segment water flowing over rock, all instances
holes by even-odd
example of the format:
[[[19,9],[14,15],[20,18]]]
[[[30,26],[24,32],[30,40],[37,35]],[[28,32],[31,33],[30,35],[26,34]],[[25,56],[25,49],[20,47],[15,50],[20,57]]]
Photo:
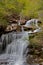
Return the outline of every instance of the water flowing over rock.
[[[0,51],[2,51],[2,52],[0,52],[4,54],[0,54],[0,59],[3,60],[5,59],[7,63],[8,61],[8,64],[7,65],[30,65],[28,64],[27,64],[26,59],[27,54],[29,50],[28,45],[29,47],[29,35],[32,33],[36,33],[36,31],[32,31],[34,32],[30,31],[26,32],[28,31],[24,31],[23,26],[22,28],[22,32],[12,32],[1,36],[0,41],[1,46],[1,50]],[[26,26],[28,23],[27,21]],[[32,20],[33,22],[33,19]],[[30,23],[29,24],[30,26]],[[19,23],[19,25],[20,25],[20,24]],[[1,43],[2,43],[2,44],[1,45]],[[3,52],[3,51],[4,51],[5,52]]]
[[[38,24],[39,23],[41,22],[37,19],[32,19],[28,21],[27,21],[25,25],[27,27],[32,26],[32,24],[36,26],[38,28],[39,27]]]
[[[14,39],[11,43],[7,45],[6,50],[5,54],[6,53],[7,54],[1,55],[1,56],[0,58],[2,59],[1,57],[5,58],[9,60],[8,61],[10,64],[7,65],[25,65],[26,61],[26,57],[25,57],[27,52],[25,51],[29,43],[26,39],[23,38],[26,38],[28,35],[26,31],[25,33],[14,35],[17,36],[16,40],[14,36]],[[3,57],[5,55],[7,57]],[[22,38],[19,38],[20,37]]]

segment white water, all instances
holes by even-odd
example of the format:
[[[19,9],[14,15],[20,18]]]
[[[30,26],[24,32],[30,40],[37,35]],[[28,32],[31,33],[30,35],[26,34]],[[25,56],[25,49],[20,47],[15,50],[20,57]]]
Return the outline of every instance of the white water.
[[[26,63],[26,53],[28,52],[25,51],[29,43],[29,41],[27,41],[26,37],[28,37],[28,36],[27,32],[23,32],[25,33],[19,34],[17,34],[17,40],[15,37],[12,43],[8,44],[6,51],[6,53],[1,55],[0,54],[0,59],[6,59],[7,61],[8,62],[10,63],[7,65],[26,65],[24,64],[28,65]],[[18,36],[20,35],[22,37],[19,38]]]
[[[23,30],[23,27],[22,27],[22,32],[21,33],[14,33],[14,32],[8,34],[10,34],[2,35],[1,39],[2,38],[2,42],[7,44],[6,51],[4,54],[0,55],[0,59],[5,59],[5,60],[10,63],[8,65],[27,65],[27,63],[26,63],[26,54],[27,54],[27,52],[29,51],[29,49],[28,50],[26,50],[27,49],[27,47],[29,45],[29,40],[28,39],[29,39],[29,36],[31,33],[35,33],[38,32],[39,29],[39,27],[38,30],[37,29],[32,32],[32,31],[26,32]],[[26,24],[28,27],[31,24],[27,22]],[[36,22],[36,26],[38,26]],[[10,43],[8,44],[8,43]],[[32,20],[33,21],[33,20]],[[29,24],[29,25],[28,24]],[[4,41],[3,41],[4,40]]]
[[[38,25],[38,21],[40,20],[37,19],[32,19],[28,21],[27,21],[25,25],[26,26],[28,27],[32,25],[32,24],[36,26],[36,27],[40,27]]]

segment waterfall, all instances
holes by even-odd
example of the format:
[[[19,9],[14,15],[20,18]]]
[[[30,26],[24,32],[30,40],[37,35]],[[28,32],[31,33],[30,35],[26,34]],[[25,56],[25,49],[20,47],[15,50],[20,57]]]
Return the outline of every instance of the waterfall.
[[[14,39],[11,43],[7,45],[5,54],[0,55],[1,60],[2,59],[6,58],[4,59],[9,59],[7,61],[10,63],[7,65],[26,65],[24,64],[28,65],[26,63],[26,53],[28,52],[25,51],[27,47],[29,44],[29,42],[26,37],[28,37],[28,33],[26,32],[21,32],[23,33],[15,34],[11,34],[15,36],[14,37],[13,40]],[[15,37],[16,35],[17,37],[16,39]],[[10,38],[10,37],[9,36],[9,38]],[[7,39],[7,41],[8,41],[8,40]]]
[[[15,61],[15,65],[17,64],[19,65],[18,63],[20,62],[21,65],[21,62],[24,62],[25,61],[24,56],[25,54],[23,54],[28,44],[27,43],[28,43],[27,40],[23,40],[24,38],[24,36],[20,39],[15,40],[10,45],[8,45],[8,47],[7,47],[7,52],[6,53],[14,54],[14,56],[13,57],[10,57],[11,60],[13,58],[13,59],[16,59],[14,60]],[[16,61],[15,61],[16,60]]]
[[[32,19],[28,21],[27,21],[25,25],[26,26],[28,27],[34,25],[37,27],[35,28],[39,28],[38,23],[39,20],[37,19]]]
[[[0,59],[5,59],[8,62],[9,62],[7,65],[29,65],[26,63],[26,56],[29,50],[29,49],[26,48],[28,47],[29,44],[29,36],[31,33],[33,33],[37,31],[35,30],[33,32],[32,31],[27,32],[27,31],[24,31],[23,27],[22,27],[22,32],[12,32],[1,36],[0,43],[1,44],[1,47],[2,47],[1,50],[3,53],[2,48],[4,48],[5,47],[5,52],[3,54],[0,54]],[[28,26],[28,23],[30,25],[30,23],[27,22],[26,24]],[[36,25],[37,25],[37,22],[36,22]],[[4,47],[3,47],[3,44],[4,44]],[[33,21],[33,20],[32,20]],[[2,43],[2,44],[1,43]],[[5,46],[6,46],[6,47]]]

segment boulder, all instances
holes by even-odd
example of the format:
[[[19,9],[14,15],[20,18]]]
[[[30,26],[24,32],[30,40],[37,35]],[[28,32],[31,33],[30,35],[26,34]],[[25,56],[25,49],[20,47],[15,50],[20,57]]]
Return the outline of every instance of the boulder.
[[[5,31],[8,32],[8,31],[12,31],[17,29],[17,24],[10,24],[12,25],[8,25]]]

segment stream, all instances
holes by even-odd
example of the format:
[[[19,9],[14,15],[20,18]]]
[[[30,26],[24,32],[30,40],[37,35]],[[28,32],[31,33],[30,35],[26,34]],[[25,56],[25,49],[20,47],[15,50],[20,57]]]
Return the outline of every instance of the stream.
[[[40,27],[32,32],[32,31],[30,31],[28,32],[23,30],[23,27],[22,27],[22,32],[15,32],[14,31],[10,33],[7,34],[4,34],[1,36],[1,38],[0,38],[0,65],[31,65],[26,62],[27,54],[29,50],[29,48],[28,48],[29,45],[31,43],[29,42],[29,37],[31,33],[33,33],[33,34],[40,31]],[[38,64],[34,64],[34,65],[38,65]],[[28,23],[25,24],[28,25]],[[39,26],[36,24],[36,26]],[[30,23],[29,24],[30,24]],[[33,64],[32,65],[33,65]]]

